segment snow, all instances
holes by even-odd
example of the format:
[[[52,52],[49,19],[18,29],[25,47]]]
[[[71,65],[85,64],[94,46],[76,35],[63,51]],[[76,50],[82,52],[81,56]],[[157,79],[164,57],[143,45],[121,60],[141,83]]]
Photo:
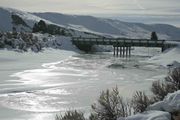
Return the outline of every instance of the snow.
[[[45,22],[49,24],[53,22],[51,22],[49,21],[41,18],[32,14],[18,10],[10,8],[8,8],[0,7],[0,16],[2,19],[0,22],[0,30],[3,31],[12,31],[12,22],[11,15],[14,14],[15,14],[21,17],[26,23],[26,24],[32,28],[34,24],[35,23],[41,21],[39,20],[44,20]]]
[[[177,47],[170,49],[161,54],[154,56],[147,61],[149,63],[151,63],[163,66],[164,67],[169,67],[167,66],[176,67],[180,66],[180,46],[177,46]]]
[[[168,112],[156,111],[148,111],[141,114],[137,114],[126,118],[120,118],[117,120],[171,120],[171,116]]]
[[[149,110],[159,110],[168,112],[172,112],[180,110],[180,89],[179,91],[172,93],[168,94],[164,99],[164,100],[149,106],[148,109]]]
[[[48,20],[54,23],[68,27],[74,29],[78,29],[81,31],[88,31],[95,34],[99,33],[104,35],[116,37],[120,37],[137,38],[150,38],[150,35],[152,31],[156,31],[158,34],[159,39],[176,39],[180,38],[180,29],[170,25],[162,24],[154,24],[150,25],[137,23],[133,23],[123,22],[118,20],[114,20],[110,19],[100,18],[89,16],[83,16],[65,15],[65,14],[46,12],[48,13],[34,13],[34,15],[36,15],[40,17]]]
[[[75,36],[80,35],[85,35],[84,32],[92,33],[92,34],[108,36],[117,37],[139,38],[150,38],[150,35],[152,31],[156,31],[158,35],[159,39],[164,39],[169,40],[179,39],[180,37],[180,28],[175,27],[170,25],[162,24],[154,24],[150,25],[137,23],[132,23],[124,22],[117,20],[108,19],[89,16],[82,16],[68,15],[56,13],[30,13],[10,8],[6,8],[0,7],[0,17],[4,19],[0,22],[0,31],[11,31],[12,29],[12,25],[11,14],[15,14],[21,17],[27,24],[29,26],[32,28],[34,24],[35,23],[41,20],[43,20],[48,24],[52,24],[71,30],[71,29],[76,31],[73,31],[76,33]]]
[[[62,36],[54,35],[45,34],[35,33],[17,33],[16,37],[15,35],[14,37],[12,32],[7,32],[9,33],[1,33],[2,36],[0,38],[0,43],[2,47],[1,49],[5,49],[17,51],[22,52],[31,50],[35,52],[39,52],[42,51],[47,48],[51,48],[65,50],[77,52],[81,52],[74,46],[71,41],[71,37]]]
[[[113,20],[98,18],[87,16],[71,16],[49,13],[39,13],[33,14],[13,9],[8,8],[0,8],[0,17],[4,18],[0,23],[0,31],[11,31],[12,27],[10,14],[15,13],[24,19],[31,28],[35,22],[37,22],[43,18],[44,21],[50,24],[54,24],[67,27],[67,28],[76,30],[73,35],[87,35],[83,32],[88,32],[96,34],[118,36],[124,37],[137,38],[143,38],[141,37],[150,38],[150,33],[154,28],[158,28],[160,38],[167,39],[180,37],[176,34],[180,34],[180,29],[176,28],[172,26],[162,25],[149,25],[141,24],[129,23]],[[178,92],[172,93],[167,95],[164,100],[154,104],[148,107],[149,111],[139,114],[125,118],[120,118],[117,120],[170,120],[171,116],[169,112],[172,112],[180,109],[180,91],[176,91]],[[45,47],[65,50],[70,51],[80,52],[72,43],[70,37],[60,36],[55,36],[47,34],[32,34],[39,39],[38,43],[45,48]],[[167,67],[168,66],[180,66],[180,46],[169,50],[157,56],[150,58],[147,62]],[[39,52],[38,46],[31,46],[32,51]],[[21,39],[15,39],[15,44],[19,44],[24,41]],[[168,31],[173,29],[173,31],[176,31],[172,34],[167,34]],[[53,14],[53,20],[49,17]],[[59,20],[59,16],[60,16],[62,20]],[[159,26],[163,26],[162,30]],[[60,53],[56,51],[56,55]],[[51,52],[55,55],[54,51]],[[163,28],[167,28],[164,31]],[[2,59],[5,61],[7,59]],[[62,22],[64,19],[64,23]],[[47,56],[43,57],[46,58]],[[30,54],[30,52],[27,53]]]
[[[20,25],[17,25],[15,26],[17,31],[21,31],[25,32],[25,31],[29,32],[33,31],[31,29],[33,28],[34,24],[40,21],[41,20],[45,21],[47,25],[48,24],[51,24],[56,25],[63,28],[67,31],[71,33],[74,36],[95,36],[93,35],[89,35],[88,33],[88,35],[84,33],[86,31],[75,30],[77,29],[72,30],[72,29],[65,26],[61,24],[57,24],[45,19],[39,17],[33,14],[26,12],[10,8],[6,8],[0,7],[0,16],[2,19],[0,22],[0,31],[6,32],[8,31],[12,31],[12,27],[13,27],[11,15],[13,14],[17,15],[22,18],[29,27]],[[87,30],[86,32],[88,32]]]
[[[0,21],[0,31],[7,31],[12,29],[12,24],[9,24],[13,21],[11,21],[11,17],[9,12],[4,10],[5,9],[0,8],[0,16],[1,20],[2,18],[4,19]]]
[[[35,34],[33,35],[38,37],[38,39],[40,39],[42,44],[43,44],[43,40],[44,38],[47,39],[46,46],[50,48],[60,49],[65,50],[77,52],[81,52],[72,44],[71,39],[71,37],[62,36],[58,36],[46,34]]]
[[[170,114],[171,112],[175,112],[180,110],[180,90],[173,93],[170,93],[165,97],[163,101],[161,101],[149,106],[145,112],[141,113],[131,116],[130,116],[126,118],[120,118],[117,120],[171,120],[171,116]]]

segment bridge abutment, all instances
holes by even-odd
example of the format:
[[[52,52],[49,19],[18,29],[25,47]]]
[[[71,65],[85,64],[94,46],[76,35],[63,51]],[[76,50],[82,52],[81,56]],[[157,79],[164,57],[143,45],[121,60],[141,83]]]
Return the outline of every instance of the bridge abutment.
[[[87,53],[92,51],[92,49],[93,45],[87,44],[76,44],[76,47],[81,50],[87,52]]]

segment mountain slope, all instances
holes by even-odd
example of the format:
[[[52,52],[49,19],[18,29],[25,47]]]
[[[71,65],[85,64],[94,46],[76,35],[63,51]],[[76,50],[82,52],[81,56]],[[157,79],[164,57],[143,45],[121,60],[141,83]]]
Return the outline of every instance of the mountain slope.
[[[180,37],[180,28],[175,27],[170,25],[162,24],[154,24],[150,25],[138,23],[132,23],[124,22],[117,20],[98,18],[90,16],[84,16],[68,15],[56,13],[49,13],[51,12],[43,13],[32,13],[24,12],[19,10],[8,8],[4,8],[0,7],[0,18],[2,18],[0,22],[0,31],[12,31],[12,28],[15,27],[17,31],[32,31],[32,29],[33,25],[41,20],[45,21],[47,24],[51,24],[60,27],[69,33],[74,36],[91,36],[98,35],[109,36],[118,37],[139,38],[150,38],[150,35],[152,31],[156,31],[158,33],[158,37],[161,39],[179,39]],[[14,21],[12,15],[15,15],[15,19]]]
[[[42,20],[53,29],[60,29],[64,31],[68,36],[97,36],[97,35],[93,33],[93,34],[78,30],[79,29],[75,29],[67,28],[64,26],[63,25],[54,23],[47,20],[39,17],[30,13],[14,9],[10,8],[6,8],[0,7],[0,18],[2,18],[0,22],[0,31],[6,32],[7,31],[12,31],[14,27],[16,30],[17,31],[23,31],[32,32],[32,29],[35,23],[37,23],[41,20]]]
[[[12,27],[16,27],[18,31],[23,28],[27,31],[31,31],[32,26],[33,28],[34,23],[39,22],[42,18],[36,16],[30,13],[21,11],[19,10],[8,8],[6,8],[0,7],[0,17],[2,18],[0,22],[0,30],[3,31],[12,31]],[[22,22],[17,24],[14,23],[16,23],[13,18],[16,18],[12,16],[17,16],[15,17],[21,19]],[[50,24],[51,22],[48,21],[43,19],[45,22]]]
[[[1,19],[0,24],[0,31],[7,31],[12,30],[12,24],[9,24],[12,22],[11,17],[11,16],[10,12],[5,10],[1,8],[0,9],[0,15]]]
[[[156,31],[161,39],[179,39],[180,37],[180,28],[178,28],[174,26],[163,24],[152,24],[150,25],[138,23],[132,23],[124,22],[117,20],[108,19],[98,18],[90,16],[82,16],[68,15],[56,13],[46,12],[48,13],[34,13],[34,15],[35,15],[48,20],[57,24],[63,25],[69,27],[76,29],[81,29],[87,31],[93,31],[97,33],[109,34],[110,35],[123,37],[140,38],[149,38],[152,31]]]

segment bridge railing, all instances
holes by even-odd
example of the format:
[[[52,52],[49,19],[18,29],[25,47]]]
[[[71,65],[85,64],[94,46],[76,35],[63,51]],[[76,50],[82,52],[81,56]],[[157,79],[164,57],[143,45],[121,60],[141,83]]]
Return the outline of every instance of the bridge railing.
[[[87,42],[92,43],[98,43],[96,44],[101,43],[125,43],[129,44],[127,43],[131,44],[129,43],[135,44],[139,43],[140,44],[147,44],[145,43],[150,44],[165,44],[165,40],[158,40],[142,39],[136,39],[120,38],[93,38],[77,37],[73,37],[72,40],[74,42],[85,42],[83,43]]]

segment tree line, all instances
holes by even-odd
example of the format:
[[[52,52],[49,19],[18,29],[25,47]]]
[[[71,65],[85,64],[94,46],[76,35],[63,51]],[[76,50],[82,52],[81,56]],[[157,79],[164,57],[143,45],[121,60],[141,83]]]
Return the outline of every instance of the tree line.
[[[52,35],[64,35],[65,36],[69,34],[67,33],[66,33],[65,29],[55,25],[50,24],[46,24],[45,21],[41,20],[37,23],[35,23],[32,29],[32,32],[35,33],[39,32],[42,33],[48,33]]]

